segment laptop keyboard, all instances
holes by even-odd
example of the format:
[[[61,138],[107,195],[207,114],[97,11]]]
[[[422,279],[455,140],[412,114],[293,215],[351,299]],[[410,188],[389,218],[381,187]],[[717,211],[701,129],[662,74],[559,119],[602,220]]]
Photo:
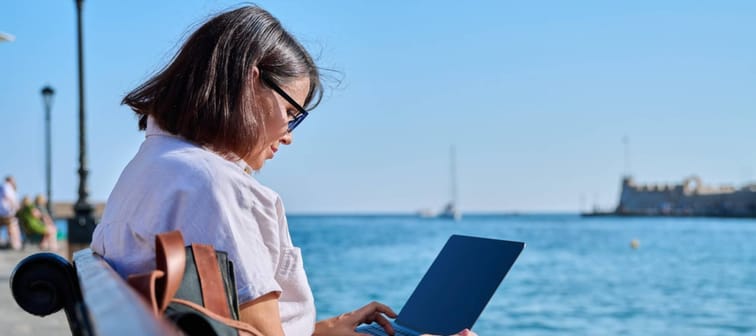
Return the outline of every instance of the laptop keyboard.
[[[375,323],[367,325],[362,325],[355,330],[360,333],[371,335],[380,336],[386,336],[388,335],[382,327]],[[394,323],[392,323],[396,336],[418,336],[419,333],[409,329],[400,326]]]

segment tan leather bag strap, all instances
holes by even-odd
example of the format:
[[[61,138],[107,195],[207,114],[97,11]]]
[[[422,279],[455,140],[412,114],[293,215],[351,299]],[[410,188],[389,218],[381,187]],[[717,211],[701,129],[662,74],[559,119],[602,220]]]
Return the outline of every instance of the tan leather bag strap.
[[[179,289],[184,275],[186,263],[186,252],[184,248],[184,242],[180,231],[173,231],[156,235],[155,239],[156,253],[156,270],[144,273],[130,275],[127,280],[130,285],[138,292],[142,295],[156,316],[162,315],[165,311],[171,300]]]
[[[192,244],[191,246],[198,275],[202,294],[202,301],[207,309],[227,319],[231,319],[231,314],[223,280],[214,247],[209,245],[199,244]]]
[[[154,315],[159,316],[160,314],[158,305],[156,301],[156,293],[155,284],[158,278],[164,277],[164,273],[161,271],[154,270],[149,272],[129,275],[127,279],[128,284],[133,288],[144,298],[146,303],[149,305],[151,310]]]
[[[156,269],[163,272],[164,276],[157,279],[156,286],[156,298],[159,314],[163,313],[178,290],[184,276],[186,264],[186,254],[183,237],[180,231],[172,231],[156,235]]]

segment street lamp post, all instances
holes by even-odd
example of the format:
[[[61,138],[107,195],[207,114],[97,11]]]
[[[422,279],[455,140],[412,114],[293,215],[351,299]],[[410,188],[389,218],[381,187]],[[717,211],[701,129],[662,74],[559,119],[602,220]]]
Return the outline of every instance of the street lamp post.
[[[87,199],[89,194],[86,181],[88,173],[86,158],[85,108],[84,89],[82,21],[82,14],[83,0],[75,0],[77,16],[78,65],[79,116],[79,167],[78,171],[79,177],[78,198],[74,206],[75,215],[68,223],[69,260],[71,259],[73,251],[87,247],[90,242],[95,225],[95,220],[93,214],[93,208]]]
[[[51,217],[54,216],[51,205],[52,200],[51,191],[51,110],[54,93],[53,87],[45,86],[41,91],[42,96],[45,109],[45,137],[46,141],[45,148],[45,166],[46,188],[47,201],[46,206],[47,210]]]

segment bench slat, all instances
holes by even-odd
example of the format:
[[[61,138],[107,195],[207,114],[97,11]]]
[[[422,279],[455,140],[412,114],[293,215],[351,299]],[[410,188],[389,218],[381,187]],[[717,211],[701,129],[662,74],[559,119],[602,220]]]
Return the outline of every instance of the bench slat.
[[[180,335],[179,330],[167,321],[162,319],[156,319],[142,299],[129,286],[107,263],[102,257],[94,253],[89,248],[74,253],[74,263],[83,297],[91,326],[94,335]]]

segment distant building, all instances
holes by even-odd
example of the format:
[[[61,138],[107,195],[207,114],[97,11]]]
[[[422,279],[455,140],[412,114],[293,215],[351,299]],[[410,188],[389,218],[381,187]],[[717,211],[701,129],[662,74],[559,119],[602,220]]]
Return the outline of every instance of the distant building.
[[[686,179],[680,184],[672,185],[648,185],[636,184],[632,177],[627,176],[622,179],[622,188],[619,203],[614,212],[601,214],[597,213],[587,215],[654,216],[699,216],[722,217],[756,217],[756,184],[750,184],[738,189],[731,186],[724,186],[710,187],[704,185],[699,177],[693,176]]]

